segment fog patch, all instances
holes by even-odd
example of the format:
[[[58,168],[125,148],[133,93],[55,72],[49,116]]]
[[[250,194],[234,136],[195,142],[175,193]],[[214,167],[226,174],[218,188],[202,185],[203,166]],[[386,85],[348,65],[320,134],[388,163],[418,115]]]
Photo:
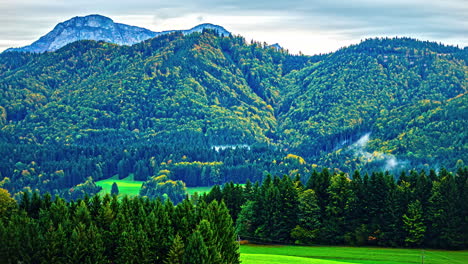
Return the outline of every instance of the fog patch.
[[[249,150],[250,150],[250,146],[246,144],[239,144],[235,145],[213,145],[212,148],[213,149],[217,152],[221,151],[219,150],[232,149],[241,148],[245,148]]]
[[[381,152],[379,151],[370,152],[366,149],[367,145],[370,140],[371,133],[369,132],[360,137],[356,142],[352,144],[349,148],[353,153],[353,155],[365,163],[370,163],[377,162],[382,163],[382,169],[386,171],[391,171],[397,169],[403,169],[408,163],[407,161],[399,160],[395,155]]]

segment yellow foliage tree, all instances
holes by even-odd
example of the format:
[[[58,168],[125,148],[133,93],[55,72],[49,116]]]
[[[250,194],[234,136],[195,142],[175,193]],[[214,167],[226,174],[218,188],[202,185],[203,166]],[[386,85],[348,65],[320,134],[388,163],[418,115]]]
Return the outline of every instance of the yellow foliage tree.
[[[6,213],[6,212],[14,208],[15,208],[16,204],[15,200],[13,198],[12,199],[10,194],[6,189],[0,188],[0,218],[7,214]]]

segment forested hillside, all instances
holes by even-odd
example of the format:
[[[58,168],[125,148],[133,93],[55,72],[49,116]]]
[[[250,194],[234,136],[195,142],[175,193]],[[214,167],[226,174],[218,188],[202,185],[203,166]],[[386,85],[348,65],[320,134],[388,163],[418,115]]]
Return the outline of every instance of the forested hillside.
[[[445,167],[453,169],[464,165],[468,158],[466,94],[468,85],[467,50],[410,39],[371,39],[330,54],[309,57],[292,55],[260,43],[248,43],[240,36],[221,37],[211,30],[184,36],[180,33],[165,35],[131,46],[120,46],[103,42],[81,41],[70,44],[55,52],[36,54],[10,52],[0,54],[0,180],[0,186],[19,196],[20,191],[46,191],[73,199],[100,191],[93,181],[118,175],[121,179],[133,172],[136,180],[146,180],[167,169],[172,180],[183,180],[189,186],[220,184],[230,181],[240,182],[261,180],[268,173],[308,176],[314,167],[329,167],[351,172],[357,168],[365,170],[407,170],[413,168]]]
[[[460,58],[468,51],[410,39],[371,39],[329,55],[319,62],[288,75],[282,111],[278,120],[285,141],[298,152],[303,155],[313,155],[319,157],[332,152],[336,155],[364,135],[370,133],[369,153],[376,151],[401,157],[413,161],[413,165],[427,163],[434,165],[454,166],[457,159],[466,160],[467,140],[466,128],[468,128],[466,96],[468,85],[468,70],[466,61]],[[338,159],[334,159],[335,164],[356,163],[352,159],[344,160],[354,155],[346,155]],[[442,154],[447,147],[451,150]]]

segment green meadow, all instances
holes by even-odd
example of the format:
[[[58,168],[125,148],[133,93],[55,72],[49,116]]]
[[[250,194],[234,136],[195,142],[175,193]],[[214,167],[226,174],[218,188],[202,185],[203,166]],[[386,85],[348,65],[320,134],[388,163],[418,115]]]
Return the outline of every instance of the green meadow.
[[[130,174],[127,178],[119,179],[117,175],[112,177],[108,179],[102,180],[96,182],[97,185],[103,188],[99,194],[103,195],[111,192],[112,183],[116,182],[118,186],[120,195],[126,195],[133,196],[138,195],[142,185],[144,181],[135,181],[133,178],[133,174]],[[212,186],[206,186],[202,187],[187,187],[187,193],[192,196],[196,191],[200,194],[208,192],[211,190]]]
[[[189,195],[193,195],[196,191],[199,194],[203,194],[209,192],[211,190],[212,186],[203,186],[201,187],[187,187],[187,192]]]
[[[115,181],[117,183],[119,191],[119,195],[126,195],[133,196],[138,195],[140,190],[143,183],[143,181],[135,181],[133,178],[133,174],[131,174],[126,178],[120,179],[119,180],[117,175],[108,179],[103,180],[99,181],[96,182],[97,185],[102,187],[103,188],[99,194],[102,195],[109,193],[110,195],[112,185]]]
[[[340,247],[318,246],[304,247],[306,246],[276,246],[254,245],[241,245],[241,259],[243,264],[281,264],[285,263],[290,264],[338,264],[363,263],[368,264],[372,263],[383,264],[406,264],[410,263],[439,264],[444,264],[448,263],[455,264],[464,264],[468,263],[468,251],[454,251],[432,250],[410,249],[404,249],[361,247]],[[422,257],[424,254],[424,263]]]

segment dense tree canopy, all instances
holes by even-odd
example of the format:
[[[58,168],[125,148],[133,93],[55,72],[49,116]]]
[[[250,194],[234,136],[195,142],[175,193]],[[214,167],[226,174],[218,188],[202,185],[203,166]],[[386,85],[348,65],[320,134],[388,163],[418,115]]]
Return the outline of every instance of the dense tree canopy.
[[[349,174],[357,168],[363,171],[386,170],[396,172],[414,168],[427,170],[431,166],[443,166],[452,170],[467,162],[467,54],[468,50],[405,38],[388,38],[370,39],[330,54],[309,57],[292,55],[256,42],[247,43],[241,36],[220,37],[212,31],[183,35],[178,33],[161,36],[129,47],[90,41],[72,43],[55,52],[36,54],[10,52],[0,54],[0,177],[0,187],[8,190],[16,199],[23,192],[36,192],[58,194],[68,199],[75,199],[100,192],[94,181],[116,176],[123,179],[133,172],[136,180],[149,181],[162,170],[169,170],[171,181],[183,180],[187,186],[208,185],[262,180],[265,174],[300,176],[304,181],[315,167],[337,168]],[[326,186],[315,191],[322,213],[326,212],[321,199],[329,196]]]
[[[228,205],[231,215],[236,218],[236,228],[241,238],[254,242],[269,243],[281,243],[345,245],[373,245],[397,247],[430,247],[452,249],[468,248],[468,225],[466,221],[468,214],[468,207],[465,200],[468,180],[468,168],[460,168],[456,173],[450,173],[443,169],[437,174],[432,170],[429,178],[424,171],[411,171],[410,176],[402,175],[397,182],[392,175],[378,172],[360,177],[359,171],[354,172],[353,180],[341,172],[331,173],[327,170],[313,173],[311,177],[327,179],[326,196],[319,198],[316,189],[304,185],[296,179],[292,180],[289,176],[279,177],[266,177],[261,186],[255,184],[252,188],[245,186],[243,196],[245,203]],[[221,191],[215,188],[202,199],[209,201],[215,196],[219,200],[226,200],[237,191],[227,184]],[[427,193],[421,192],[421,184],[428,187]]]
[[[151,200],[138,197],[132,198],[125,197],[119,201],[116,196],[93,197],[66,203],[62,198],[57,197],[52,201],[49,195],[41,197],[35,193],[31,200],[24,196],[19,206],[7,207],[8,214],[2,213],[0,220],[0,263],[157,263],[223,263],[233,264],[240,263],[238,243],[235,234],[232,220],[224,203],[215,201],[209,204],[202,202],[196,203],[186,200],[176,207],[169,200],[163,203],[159,199]]]

